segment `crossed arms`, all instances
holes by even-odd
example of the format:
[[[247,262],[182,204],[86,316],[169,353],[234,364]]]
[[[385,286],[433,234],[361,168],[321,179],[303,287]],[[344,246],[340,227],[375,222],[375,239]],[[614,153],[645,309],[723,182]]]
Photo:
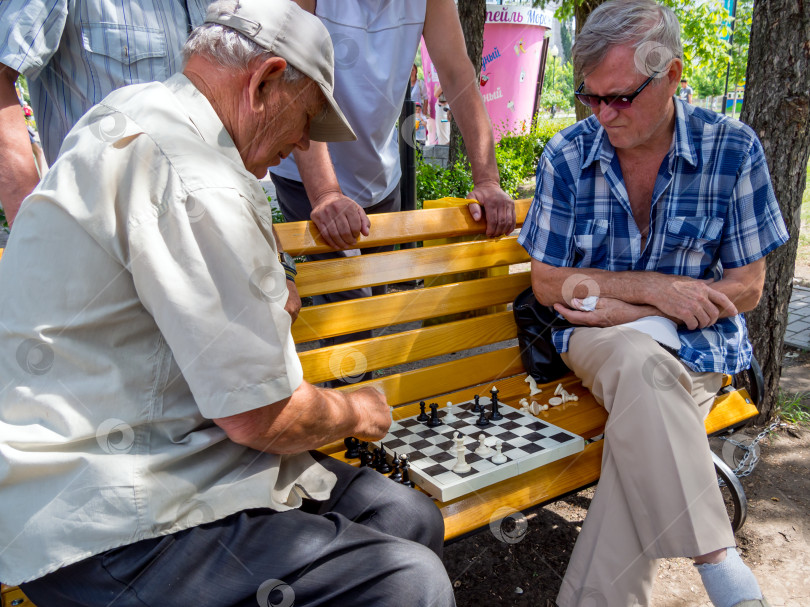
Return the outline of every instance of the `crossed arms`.
[[[605,327],[621,324],[652,315],[664,316],[689,329],[705,328],[724,318],[753,309],[757,304],[763,290],[766,266],[764,257],[747,265],[736,268],[725,269],[722,280],[713,282],[655,272],[616,272],[586,268],[555,267],[532,259],[531,269],[533,292],[542,304],[551,306],[575,325]],[[590,295],[598,295],[599,299],[595,310],[589,312],[581,310],[581,300]]]

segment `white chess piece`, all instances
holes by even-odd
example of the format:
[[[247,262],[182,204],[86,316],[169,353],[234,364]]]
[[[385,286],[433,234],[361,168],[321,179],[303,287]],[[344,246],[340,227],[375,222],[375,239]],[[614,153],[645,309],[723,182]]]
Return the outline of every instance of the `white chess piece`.
[[[485,435],[480,433],[479,438],[479,445],[474,452],[478,455],[484,457],[488,456],[492,453],[492,449],[485,444]]]
[[[464,438],[460,436],[457,430],[454,434],[454,439],[456,446],[456,450],[457,460],[455,464],[452,468],[452,471],[460,474],[468,472],[471,470],[471,466],[465,461],[465,455]]]
[[[496,454],[491,458],[490,462],[497,464],[506,463],[507,459],[505,455],[503,455],[502,450],[503,442],[499,439],[496,444]]]
[[[560,397],[552,397],[551,399],[550,397],[548,404],[553,407],[559,406],[559,405],[563,404],[563,399]]]
[[[443,420],[445,423],[449,423],[453,422],[458,421],[458,417],[454,414],[453,409],[453,402],[448,401],[446,406],[445,413]]]
[[[528,400],[526,398],[522,398],[519,402],[520,406],[520,411],[528,411],[530,407]]]
[[[537,394],[542,392],[542,390],[537,388],[536,380],[530,375],[523,381],[529,383],[530,391],[530,396],[533,396]]]
[[[542,406],[538,403],[533,401],[530,407],[530,411],[533,415],[537,415],[542,409]]]
[[[556,387],[554,394],[555,396],[559,396],[564,390],[564,389],[561,383]]]

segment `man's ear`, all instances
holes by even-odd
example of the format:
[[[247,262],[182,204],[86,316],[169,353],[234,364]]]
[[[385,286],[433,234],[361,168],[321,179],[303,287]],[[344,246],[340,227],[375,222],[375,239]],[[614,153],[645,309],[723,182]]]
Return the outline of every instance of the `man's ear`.
[[[680,87],[680,83],[683,73],[683,64],[682,60],[678,58],[674,58],[670,64],[666,75],[668,80],[668,84],[673,90],[673,91]]]
[[[255,112],[263,112],[267,101],[267,95],[270,87],[279,82],[287,66],[286,60],[280,57],[270,57],[255,65],[251,70],[248,85],[248,90],[251,109]]]

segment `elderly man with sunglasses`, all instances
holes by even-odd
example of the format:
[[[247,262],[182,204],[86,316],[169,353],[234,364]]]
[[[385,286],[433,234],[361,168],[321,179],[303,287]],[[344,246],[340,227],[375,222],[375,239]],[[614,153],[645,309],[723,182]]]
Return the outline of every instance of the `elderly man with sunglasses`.
[[[775,199],[761,145],[752,130],[741,123],[689,105],[674,97],[682,72],[680,29],[674,13],[650,0],[614,0],[601,5],[589,17],[573,48],[576,71],[585,77],[576,94],[595,114],[560,133],[548,144],[539,163],[535,198],[519,239],[532,256],[532,285],[538,301],[553,308],[576,327],[554,332],[553,340],[564,360],[609,412],[605,434],[601,479],[566,572],[557,601],[561,607],[593,605],[616,607],[648,605],[658,558],[693,557],[713,605],[720,607],[766,605],[755,577],[740,559],[714,471],[703,422],[725,373],[736,373],[750,366],[751,350],[742,313],[756,306],[764,283],[766,254],[787,241],[787,233]]]

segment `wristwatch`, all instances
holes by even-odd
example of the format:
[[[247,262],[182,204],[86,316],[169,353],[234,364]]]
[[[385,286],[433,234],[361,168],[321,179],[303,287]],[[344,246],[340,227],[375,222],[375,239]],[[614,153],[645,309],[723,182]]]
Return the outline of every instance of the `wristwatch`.
[[[294,282],[297,274],[296,266],[294,258],[290,254],[286,252],[280,252],[278,256],[279,261],[285,271],[286,279]]]

